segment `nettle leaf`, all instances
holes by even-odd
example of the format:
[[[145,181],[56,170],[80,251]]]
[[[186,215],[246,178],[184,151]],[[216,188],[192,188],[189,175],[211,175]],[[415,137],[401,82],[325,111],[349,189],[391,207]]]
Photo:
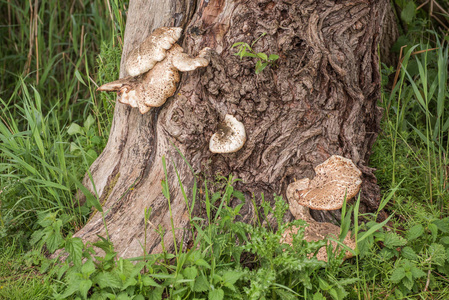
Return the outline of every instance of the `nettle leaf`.
[[[226,271],[222,276],[223,282],[233,285],[236,281],[240,279],[240,277],[244,275],[245,273],[246,272],[230,271]]]
[[[51,231],[50,227],[48,231],[47,237],[45,240],[48,249],[50,253],[52,253],[58,249],[60,244],[64,241],[64,240],[60,231],[59,227],[56,225],[56,229]],[[57,220],[59,221],[55,223],[61,222],[61,226],[62,224],[61,220]]]
[[[326,300],[326,299],[320,292],[316,292],[313,296],[313,300]]]
[[[411,290],[414,284],[414,281],[412,279],[408,278],[404,278],[401,282],[408,290]]]
[[[31,234],[30,244],[33,245],[34,245],[40,241],[44,235],[45,234],[43,230],[36,230],[38,231],[34,231],[32,235]]]
[[[87,299],[87,294],[92,285],[92,281],[90,280],[82,280],[79,285],[79,291],[83,299]]]
[[[434,242],[436,240],[438,232],[438,226],[432,223],[430,225],[429,223],[428,229],[430,230],[432,237],[432,241]]]
[[[397,234],[392,232],[389,232],[385,234],[385,236],[384,243],[386,247],[391,248],[403,246],[406,244],[407,244],[407,240]]]
[[[401,281],[406,275],[405,273],[406,273],[403,267],[397,267],[393,272],[389,280],[394,283],[397,283]]]
[[[449,218],[445,218],[443,219],[439,219],[432,222],[432,223],[436,225],[439,230],[444,233],[448,233],[449,231]]]
[[[401,252],[402,257],[407,258],[405,259],[416,260],[418,259],[418,256],[412,248],[407,246],[408,247],[404,247]]]
[[[417,267],[416,268],[415,266],[411,268],[411,272],[414,279],[421,278],[427,276],[427,274],[423,271]]]
[[[122,285],[121,280],[109,272],[104,271],[97,274],[94,279],[94,282],[99,285],[102,289],[107,287],[116,288],[120,288]]]
[[[444,246],[440,244],[434,243],[429,247],[428,253],[433,264],[439,265],[442,266],[446,260],[446,250]]]
[[[196,267],[188,267],[184,269],[183,272],[184,277],[188,279],[195,279],[197,277],[198,273],[198,271]]]
[[[416,224],[418,225],[415,225],[409,229],[406,235],[407,240],[411,241],[423,235],[424,231],[424,227],[420,224]]]
[[[148,286],[159,287],[160,285],[156,283],[153,279],[146,275],[142,277],[142,282],[144,286]]]
[[[449,236],[445,236],[440,239],[440,243],[442,243],[446,245],[449,245]]]
[[[72,280],[67,280],[68,285],[66,289],[62,294],[55,298],[60,299],[65,299],[79,290],[79,286],[81,281],[80,277],[74,276],[70,279]]]
[[[200,275],[195,281],[195,283],[193,289],[194,292],[204,292],[209,290],[209,284],[205,276],[204,275]]]
[[[95,270],[96,269],[94,264],[92,260],[88,260],[81,268],[81,273],[87,277],[84,278],[88,278]]]
[[[209,292],[208,297],[209,300],[222,300],[224,297],[224,292],[223,290],[219,288]]]
[[[209,264],[203,259],[202,260],[201,258],[194,261],[195,265],[204,267],[208,269],[210,269],[211,268]]]
[[[153,300],[158,300],[162,299],[162,295],[164,290],[163,288],[157,288],[150,292],[151,293],[147,296],[150,296],[146,299]]]

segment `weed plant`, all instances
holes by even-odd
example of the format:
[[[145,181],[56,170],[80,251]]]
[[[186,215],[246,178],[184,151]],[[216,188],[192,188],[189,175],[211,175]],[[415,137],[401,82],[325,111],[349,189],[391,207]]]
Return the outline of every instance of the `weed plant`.
[[[183,193],[189,211],[193,211],[197,200],[204,202],[206,209],[206,219],[190,216],[190,230],[194,230],[194,240],[190,248],[185,248],[183,241],[175,241],[175,231],[180,230],[172,225],[171,229],[175,247],[174,254],[166,251],[163,243],[163,253],[149,255],[144,252],[141,257],[127,259],[117,258],[112,244],[105,237],[95,244],[85,244],[78,238],[66,238],[64,245],[68,255],[67,260],[55,275],[55,280],[64,282],[64,285],[59,285],[53,295],[55,299],[65,299],[69,297],[100,299],[114,297],[121,299],[160,299],[167,297],[174,299],[286,299],[310,298],[319,299],[343,299],[351,293],[346,290],[357,282],[358,278],[342,278],[341,266],[346,249],[327,247],[329,262],[318,261],[315,256],[318,249],[327,245],[326,241],[308,242],[304,241],[304,229],[307,224],[300,219],[286,225],[283,221],[284,215],[289,209],[282,197],[276,196],[274,209],[262,197],[263,217],[274,216],[279,227],[276,231],[267,224],[263,225],[254,220],[255,225],[239,222],[237,218],[245,200],[242,193],[234,189],[234,184],[237,180],[229,176],[223,189],[211,194],[206,180],[201,196],[195,188],[190,199]],[[282,243],[282,232],[296,225],[299,229],[291,245]],[[376,231],[384,225],[386,221],[380,224],[372,223],[371,229],[359,235],[359,242],[368,241]],[[341,236],[336,238],[341,243],[349,229],[351,211],[343,212],[344,224]],[[166,179],[162,181],[162,191],[170,206],[170,198],[166,162],[164,157],[163,162]],[[147,221],[151,220],[151,210],[147,210],[143,218]],[[104,255],[98,255],[93,246],[103,249]],[[184,191],[183,183],[179,180],[178,188]],[[152,228],[160,232],[162,238],[165,230]],[[231,202],[240,201],[236,206],[230,206]],[[143,252],[146,247],[142,245]]]
[[[64,219],[62,226],[64,235],[81,227],[89,210],[86,206],[80,206],[76,197],[76,189],[89,166],[101,152],[107,142],[114,106],[114,98],[105,94],[97,96],[95,92],[96,82],[110,81],[117,78],[124,30],[124,17],[126,5],[123,1],[17,1],[0,1],[2,19],[5,23],[0,29],[0,141],[0,238],[27,245],[31,234],[42,220],[50,215]],[[59,245],[55,242],[51,249]]]

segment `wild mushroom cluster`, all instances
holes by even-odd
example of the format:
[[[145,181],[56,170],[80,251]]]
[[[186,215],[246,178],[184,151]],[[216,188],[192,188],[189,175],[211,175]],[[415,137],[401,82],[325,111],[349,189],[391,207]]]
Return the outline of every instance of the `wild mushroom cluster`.
[[[194,58],[183,52],[182,47],[176,44],[182,33],[182,28],[176,27],[162,27],[153,31],[151,35],[130,52],[125,64],[125,69],[130,76],[99,86],[98,91],[117,92],[119,102],[138,108],[143,115],[153,107],[161,106],[175,93],[180,77],[179,72],[185,72],[192,71],[200,67],[206,67],[209,63],[209,54],[210,48],[206,47],[200,51],[198,56]],[[214,153],[232,153],[241,149],[246,140],[245,128],[241,122],[231,115],[226,115],[224,122],[220,123],[217,131],[210,140],[210,151]]]
[[[204,67],[209,64],[209,60],[207,59],[209,48],[205,48],[199,52],[198,57],[194,58],[183,52],[183,48],[176,43],[182,32],[182,28],[174,27],[162,27],[157,29],[137,47],[131,51],[125,63],[125,67],[127,72],[130,76],[103,85],[98,88],[99,91],[113,91],[117,92],[119,102],[138,108],[142,114],[146,113],[153,107],[158,107],[164,104],[168,98],[172,96],[175,92],[180,78],[179,71],[183,72],[192,71],[200,67]]]
[[[321,223],[314,220],[310,215],[309,208],[320,210],[334,210],[339,209],[343,206],[344,199],[349,200],[356,196],[360,189],[362,181],[361,178],[362,173],[351,160],[337,155],[333,155],[327,160],[315,168],[315,177],[311,180],[305,178],[294,182],[289,185],[286,193],[289,204],[290,211],[296,219],[302,219],[310,225],[305,229],[304,238],[307,242],[314,241],[319,241],[331,236],[338,238],[340,231],[339,227],[330,223]],[[283,233],[283,242],[291,244],[293,239],[292,235],[296,234],[299,228],[292,227],[292,229]],[[351,232],[348,233],[343,242],[348,247],[355,249],[356,243],[351,237]],[[326,247],[323,247],[318,250],[317,260],[328,261]],[[353,256],[348,250],[345,254],[345,259]],[[337,246],[335,242],[331,242],[333,249]]]

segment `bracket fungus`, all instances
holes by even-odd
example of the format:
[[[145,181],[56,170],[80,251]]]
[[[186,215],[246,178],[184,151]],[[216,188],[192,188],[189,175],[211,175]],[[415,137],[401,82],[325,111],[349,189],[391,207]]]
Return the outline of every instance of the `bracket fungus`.
[[[96,90],[101,91],[113,91],[117,92],[119,102],[130,105],[132,107],[138,107],[140,112],[143,114],[149,111],[153,107],[158,107],[164,104],[168,98],[172,96],[175,92],[180,78],[179,71],[183,72],[192,71],[200,67],[206,67],[209,63],[208,55],[211,48],[205,48],[201,50],[198,56],[194,58],[183,52],[183,48],[176,43],[182,32],[182,28],[174,27],[162,27],[157,29],[137,47],[131,51],[125,63],[125,68],[130,76],[102,85]]]
[[[218,131],[212,135],[210,140],[209,147],[210,151],[214,153],[231,153],[236,152],[241,149],[246,141],[246,136],[245,129],[243,123],[239,122],[234,116],[227,114],[223,122],[218,125]]]
[[[317,222],[310,215],[309,208],[320,210],[336,210],[342,207],[345,197],[348,200],[356,196],[360,189],[362,181],[360,177],[362,174],[351,160],[337,155],[333,155],[327,160],[315,168],[315,177],[311,180],[305,178],[294,182],[289,185],[286,193],[289,204],[290,211],[296,219],[302,219],[310,224],[305,230],[304,239],[309,242],[321,240],[327,237],[332,236],[338,237],[340,233],[340,228],[334,224]],[[283,242],[288,243],[292,243],[292,235],[297,233],[298,228],[293,227],[292,229],[283,233]],[[348,233],[343,242],[348,247],[355,249],[355,242],[351,237],[351,232]],[[317,254],[317,259],[327,261],[327,254],[326,247],[321,247]],[[348,250],[345,254],[345,259],[353,256]],[[337,246],[335,242],[331,242],[333,249]]]

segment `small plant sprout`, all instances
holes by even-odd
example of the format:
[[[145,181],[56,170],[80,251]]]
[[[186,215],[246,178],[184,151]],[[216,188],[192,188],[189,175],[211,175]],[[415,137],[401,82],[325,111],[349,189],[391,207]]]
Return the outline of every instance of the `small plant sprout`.
[[[233,44],[232,48],[238,47],[238,52],[234,54],[238,56],[242,59],[244,57],[252,57],[257,59],[255,70],[255,73],[258,74],[264,70],[268,65],[272,66],[279,59],[279,55],[273,54],[267,55],[266,53],[260,52],[256,53],[252,48],[257,41],[261,38],[267,34],[264,32],[250,45],[244,42],[238,42]]]

